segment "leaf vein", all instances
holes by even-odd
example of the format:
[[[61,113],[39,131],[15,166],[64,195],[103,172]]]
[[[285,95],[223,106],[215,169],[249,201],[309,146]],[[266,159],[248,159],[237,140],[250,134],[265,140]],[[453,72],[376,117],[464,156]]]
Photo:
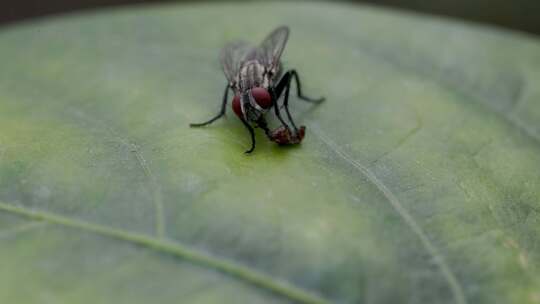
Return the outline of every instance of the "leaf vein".
[[[401,139],[398,142],[394,147],[383,153],[373,161],[371,162],[370,166],[372,166],[382,159],[401,148],[404,145],[411,139],[421,130],[422,126],[422,122],[419,117],[418,121],[419,120],[418,124],[412,129]]]
[[[524,101],[523,95],[527,86],[524,79],[519,80],[517,87],[511,95],[507,99],[509,104],[508,108],[500,109],[490,104],[487,99],[478,92],[467,88],[461,80],[457,81],[450,80],[441,73],[431,72],[436,69],[421,68],[413,62],[419,62],[418,58],[413,57],[406,60],[401,59],[383,48],[370,48],[365,46],[371,43],[363,43],[356,51],[372,58],[378,62],[386,64],[398,70],[408,73],[448,91],[453,92],[472,101],[493,113],[520,131],[537,144],[540,144],[540,135],[535,129],[528,126],[515,115],[516,110]],[[420,59],[430,67],[436,67],[435,63],[429,63],[429,59],[425,56]]]
[[[406,224],[417,236],[426,250],[433,258],[447,282],[453,294],[456,303],[461,304],[467,303],[462,287],[439,251],[433,244],[417,222],[408,211],[400,202],[394,194],[372,171],[355,160],[339,147],[325,135],[321,131],[316,125],[311,128],[316,137],[334,153],[365,176],[384,196]]]
[[[155,232],[158,238],[165,238],[165,224],[164,209],[161,188],[142,154],[139,147],[134,143],[130,143],[130,140],[122,136],[114,129],[104,122],[81,111],[74,109],[70,109],[69,113],[74,115],[99,128],[106,130],[110,135],[114,136],[119,143],[124,146],[130,148],[135,155],[135,157],[144,174],[149,181],[152,200],[155,210]]]
[[[155,226],[156,234],[158,238],[165,238],[165,226],[164,209],[162,196],[161,187],[157,181],[138,146],[133,143],[131,145],[138,162],[144,173],[148,178],[152,188],[152,192],[153,200],[155,207]]]
[[[217,257],[180,243],[165,239],[160,239],[144,234],[131,232],[106,226],[67,217],[49,212],[33,210],[20,206],[12,205],[4,202],[0,202],[0,210],[6,212],[36,220],[43,221],[61,226],[88,232],[131,243],[140,246],[152,249],[156,251],[178,257],[199,265],[210,268],[228,275],[233,278],[249,283],[255,286],[299,303],[312,304],[326,304],[330,303],[327,299],[308,291],[295,286],[283,280],[277,279],[268,275],[232,261]]]

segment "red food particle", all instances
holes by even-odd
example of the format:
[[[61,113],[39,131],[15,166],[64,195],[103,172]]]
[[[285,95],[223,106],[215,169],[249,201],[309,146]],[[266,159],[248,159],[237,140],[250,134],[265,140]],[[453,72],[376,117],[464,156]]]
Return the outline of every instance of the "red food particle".
[[[301,126],[296,134],[294,134],[291,130],[286,128],[282,126],[272,131],[271,136],[271,140],[281,145],[284,145],[297,144],[301,142],[305,135],[305,126]]]

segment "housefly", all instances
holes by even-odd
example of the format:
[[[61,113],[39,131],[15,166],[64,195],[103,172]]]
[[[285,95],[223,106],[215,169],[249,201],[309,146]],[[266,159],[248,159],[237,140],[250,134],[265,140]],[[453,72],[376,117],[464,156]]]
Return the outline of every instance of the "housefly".
[[[255,141],[254,126],[263,129],[270,140],[282,145],[299,144],[305,135],[305,126],[297,127],[292,118],[288,106],[289,93],[292,81],[295,81],[298,98],[310,102],[317,103],[322,102],[325,98],[311,98],[302,94],[301,85],[298,74],[293,68],[283,73],[280,58],[286,45],[289,34],[289,28],[285,26],[280,26],[270,33],[259,46],[254,46],[242,41],[229,43],[221,50],[220,59],[223,70],[228,82],[225,89],[220,110],[218,114],[206,122],[189,124],[192,128],[208,125],[225,115],[227,105],[229,89],[235,93],[232,102],[232,109],[242,122],[251,135],[251,148],[245,152],[250,154],[255,148]],[[273,131],[269,129],[265,116],[272,108],[281,125]],[[283,108],[290,125],[286,123],[282,113]],[[284,94],[282,106],[278,105],[278,100]]]

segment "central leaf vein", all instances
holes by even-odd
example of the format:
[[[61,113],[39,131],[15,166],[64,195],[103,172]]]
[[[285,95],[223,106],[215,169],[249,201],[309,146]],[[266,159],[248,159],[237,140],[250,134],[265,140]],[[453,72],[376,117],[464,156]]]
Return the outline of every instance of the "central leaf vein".
[[[356,161],[322,133],[322,131],[314,124],[311,128],[315,136],[338,156],[364,175],[369,181],[377,187],[407,225],[417,236],[428,253],[433,257],[434,261],[438,266],[442,274],[447,281],[457,304],[466,304],[467,302],[461,286],[450,268],[437,248],[434,246],[420,226],[408,211],[403,206],[398,199],[393,193],[373,172]]]
[[[42,221],[62,226],[76,229],[132,243],[141,246],[153,249],[159,252],[164,253],[183,258],[193,263],[198,264],[219,271],[232,277],[244,281],[260,288],[289,299],[299,303],[312,304],[327,304],[331,302],[311,292],[295,286],[287,282],[257,271],[246,266],[215,256],[176,242],[161,238],[156,238],[148,235],[126,231],[63,216],[48,212],[32,210],[21,206],[12,205],[4,202],[0,202],[0,211],[7,212],[35,220]]]

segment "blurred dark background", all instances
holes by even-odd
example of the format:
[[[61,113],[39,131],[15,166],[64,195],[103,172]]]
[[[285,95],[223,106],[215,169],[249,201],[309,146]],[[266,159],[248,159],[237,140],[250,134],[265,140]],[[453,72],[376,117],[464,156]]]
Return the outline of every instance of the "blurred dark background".
[[[347,2],[364,2],[426,13],[448,16],[478,22],[496,25],[536,34],[540,34],[540,0],[373,0],[355,1],[351,0]],[[3,0],[0,5],[0,25],[3,25],[27,19],[32,18],[84,9],[139,3],[154,3],[159,1],[139,0],[30,0],[9,1]],[[168,0],[160,0],[164,3]],[[174,2],[183,2],[177,0]]]

